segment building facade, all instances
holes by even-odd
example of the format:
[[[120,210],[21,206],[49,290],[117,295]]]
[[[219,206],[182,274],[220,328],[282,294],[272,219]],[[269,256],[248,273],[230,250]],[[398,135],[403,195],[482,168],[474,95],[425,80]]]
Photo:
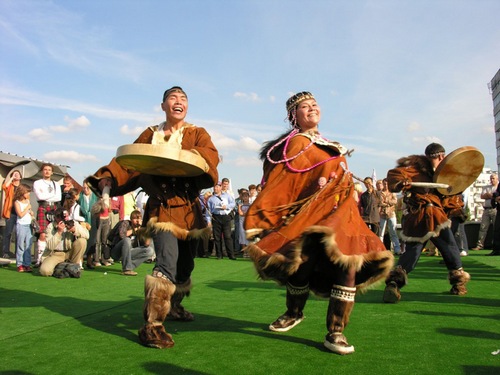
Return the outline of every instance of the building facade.
[[[497,169],[500,165],[500,69],[499,69],[488,85],[490,92],[492,96],[493,104],[493,112],[495,124],[496,150],[497,150]]]

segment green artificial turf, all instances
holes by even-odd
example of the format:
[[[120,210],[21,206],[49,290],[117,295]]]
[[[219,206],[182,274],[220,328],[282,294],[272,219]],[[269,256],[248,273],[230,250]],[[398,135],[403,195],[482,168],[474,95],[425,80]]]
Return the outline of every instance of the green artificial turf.
[[[500,355],[491,354],[500,348],[500,257],[483,256],[490,251],[471,251],[470,256],[463,258],[464,267],[472,276],[468,296],[450,296],[445,266],[439,263],[441,258],[422,256],[402,293],[402,302],[394,305],[382,303],[383,284],[357,297],[350,323],[344,333],[357,352],[347,356],[334,355],[323,347],[327,301],[311,296],[305,310],[306,319],[290,332],[276,333],[267,330],[268,324],[285,311],[285,290],[272,282],[258,280],[252,263],[245,258],[235,261],[197,258],[193,279],[194,287],[190,296],[183,305],[197,316],[194,322],[187,323],[166,321],[165,326],[176,342],[174,348],[162,350],[146,348],[137,343],[137,330],[142,324],[143,282],[153,265],[145,264],[138,268],[139,275],[133,278],[120,275],[120,264],[83,271],[81,279],[60,279],[17,273],[14,265],[0,268],[0,339],[1,347],[0,374],[328,374],[500,374]]]

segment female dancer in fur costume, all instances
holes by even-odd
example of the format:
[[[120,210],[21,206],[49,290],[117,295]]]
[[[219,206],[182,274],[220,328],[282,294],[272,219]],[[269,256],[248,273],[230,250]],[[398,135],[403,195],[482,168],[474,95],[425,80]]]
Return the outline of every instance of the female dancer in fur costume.
[[[187,177],[156,176],[127,170],[119,165],[114,158],[107,166],[101,168],[87,180],[95,191],[103,191],[106,185],[111,187],[110,196],[118,196],[142,187],[149,197],[145,210],[143,224],[147,223],[147,230],[152,232],[156,256],[156,264],[151,275],[146,276],[145,285],[145,301],[143,311],[145,323],[139,331],[139,340],[146,346],[156,348],[168,348],[174,345],[171,335],[166,332],[163,323],[167,315],[176,320],[191,321],[195,317],[180,304],[184,297],[189,295],[191,287],[191,274],[194,268],[194,262],[191,249],[193,238],[210,234],[210,229],[203,231],[206,225],[199,200],[199,189],[212,187],[218,178],[217,166],[219,159],[217,151],[205,129],[195,126],[184,121],[188,108],[188,99],[182,88],[175,86],[165,91],[161,107],[166,114],[166,121],[158,125],[147,128],[134,143],[163,144],[175,149],[189,150],[200,155],[206,162],[206,172],[199,176]]]
[[[328,332],[324,342],[325,347],[338,354],[348,354],[354,351],[343,333],[353,307],[357,289],[365,287],[386,276],[393,264],[393,255],[384,248],[380,240],[366,225],[360,216],[354,196],[354,185],[345,160],[346,149],[338,143],[327,140],[319,134],[320,108],[310,92],[302,92],[291,97],[286,103],[288,119],[294,129],[277,140],[269,142],[262,148],[261,157],[264,161],[264,188],[248,210],[245,222],[247,237],[259,240],[246,248],[254,262],[259,275],[265,279],[272,279],[286,286],[286,312],[269,326],[270,330],[280,332],[288,331],[304,319],[303,311],[310,291],[329,300],[326,323]]]
[[[448,278],[452,286],[450,293],[456,295],[463,295],[467,293],[466,284],[470,279],[470,275],[463,270],[460,252],[451,229],[451,223],[443,207],[443,199],[448,208],[453,202],[448,198],[444,200],[442,195],[435,189],[416,186],[412,186],[412,182],[432,182],[435,170],[445,157],[445,149],[441,144],[431,143],[425,148],[425,155],[413,155],[399,159],[396,168],[389,170],[387,177],[389,190],[393,192],[403,191],[405,203],[408,211],[403,222],[403,230],[402,237],[405,241],[405,252],[399,257],[398,264],[386,280],[386,286],[383,299],[387,303],[397,303],[401,298],[400,289],[407,284],[407,275],[415,268],[425,243],[429,240],[434,244],[441,253],[449,273]]]

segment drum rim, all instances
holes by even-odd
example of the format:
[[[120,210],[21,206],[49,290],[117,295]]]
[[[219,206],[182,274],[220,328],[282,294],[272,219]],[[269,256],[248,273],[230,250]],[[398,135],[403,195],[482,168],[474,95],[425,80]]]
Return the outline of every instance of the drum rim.
[[[208,165],[204,158],[198,154],[189,150],[181,149],[176,149],[166,145],[160,144],[136,143],[133,144],[123,145],[118,148],[116,154],[116,159],[117,163],[128,169],[134,170],[143,173],[150,174],[155,169],[154,164],[161,166],[165,166],[164,162],[169,161],[175,162],[175,165],[181,168],[185,166],[186,171],[176,173],[171,171],[168,173],[159,173],[160,176],[178,176],[193,177],[198,176],[208,171]],[[155,161],[152,166],[146,166],[143,168],[131,167],[126,161],[133,160],[134,156],[139,157],[142,159],[149,157]]]
[[[445,169],[449,162],[451,160],[465,151],[474,151],[482,158],[481,167],[474,173],[476,174],[474,178],[471,177],[471,183],[466,187],[462,191],[474,183],[477,179],[481,173],[484,166],[484,156],[479,149],[473,146],[464,146],[458,148],[447,155],[445,157],[440,163],[437,167],[434,173],[433,182],[440,183],[449,183],[446,181],[438,180],[443,169]],[[452,186],[450,190],[443,188],[436,188],[440,193],[444,195],[451,195],[458,194]]]

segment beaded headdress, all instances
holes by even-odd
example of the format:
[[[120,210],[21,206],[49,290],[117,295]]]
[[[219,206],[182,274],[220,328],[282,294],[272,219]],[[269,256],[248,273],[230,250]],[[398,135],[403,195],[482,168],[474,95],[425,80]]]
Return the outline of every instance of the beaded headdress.
[[[165,102],[165,101],[169,95],[175,92],[181,93],[187,97],[187,95],[184,91],[180,86],[174,86],[169,89],[167,89],[164,93],[163,98],[163,102]]]
[[[301,102],[305,100],[311,99],[315,99],[312,93],[304,91],[296,94],[292,96],[287,100],[286,105],[286,107],[287,113]]]
[[[291,123],[293,127],[296,127],[296,107],[297,109],[298,104],[305,100],[311,99],[315,99],[312,93],[305,91],[296,94],[290,97],[286,102],[287,119]]]

